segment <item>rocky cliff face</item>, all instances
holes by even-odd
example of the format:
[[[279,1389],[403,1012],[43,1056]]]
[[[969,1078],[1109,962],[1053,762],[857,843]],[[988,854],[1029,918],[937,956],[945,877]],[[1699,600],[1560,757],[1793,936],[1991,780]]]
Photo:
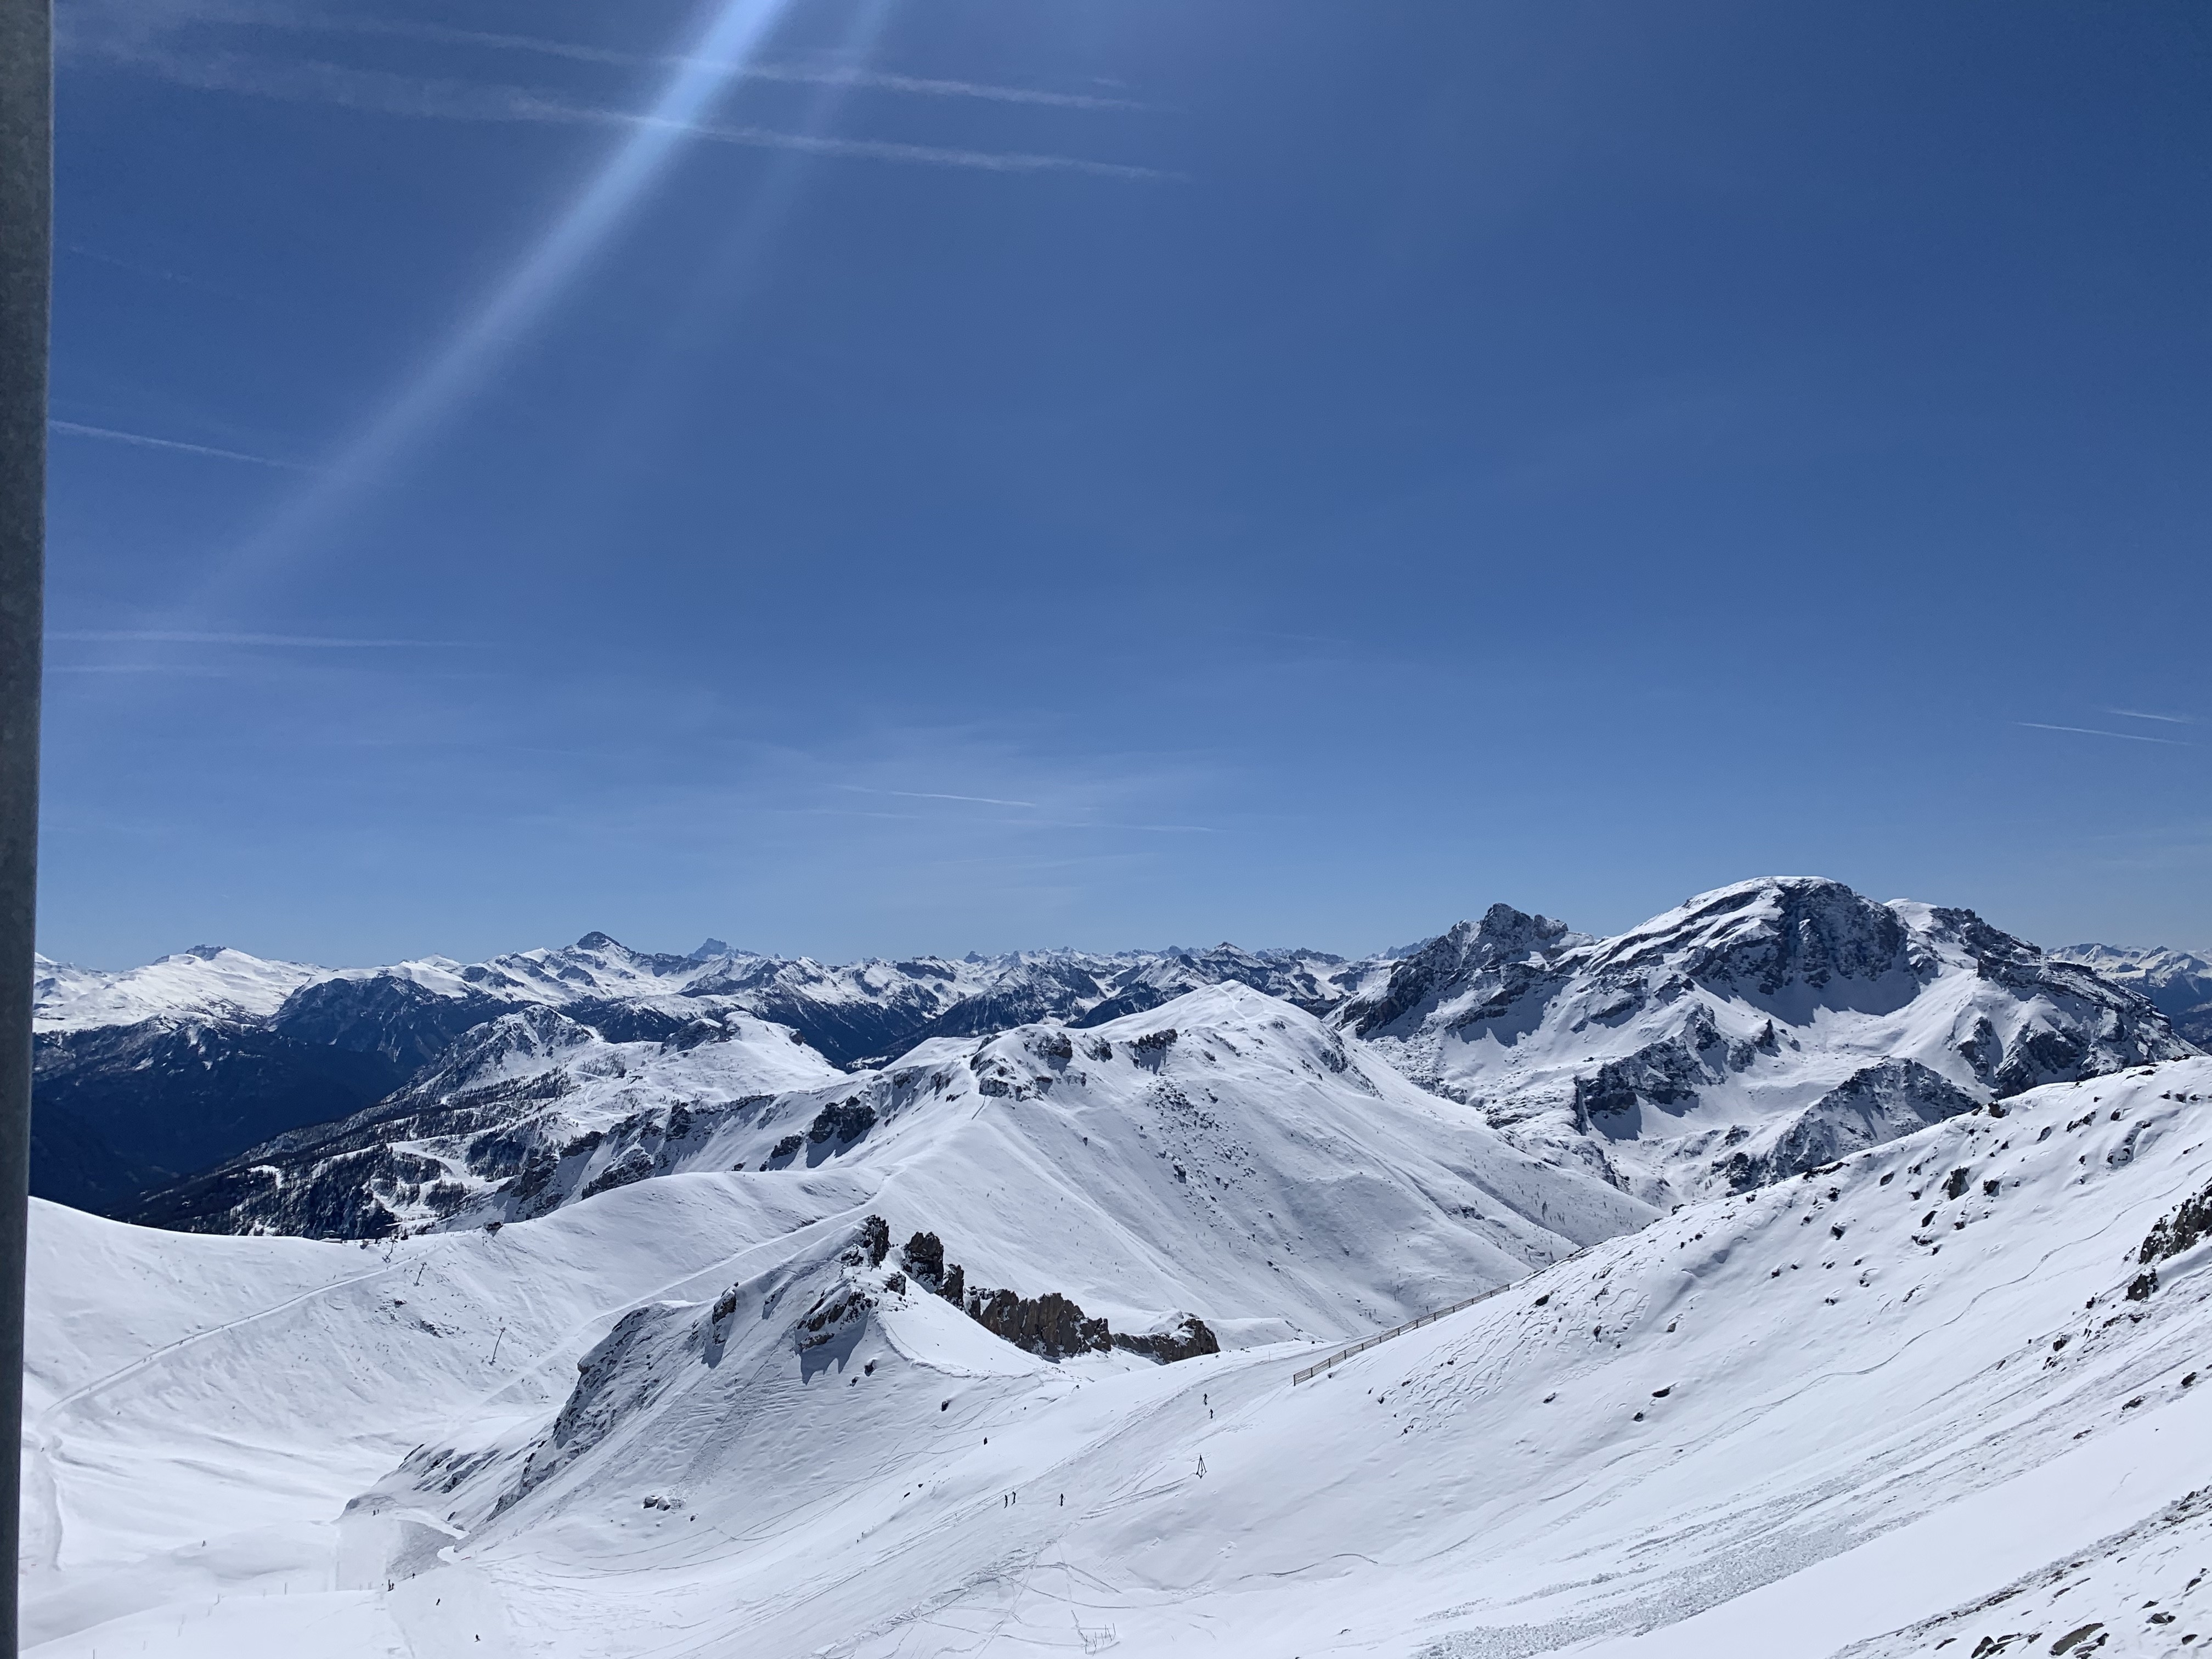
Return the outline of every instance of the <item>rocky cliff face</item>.
[[[1874,902],[1832,880],[1775,878],[1717,889],[1611,939],[1576,939],[1558,923],[1497,905],[1477,924],[1462,923],[1398,963],[1380,994],[1350,1000],[1334,1018],[1422,1085],[1475,1104],[1520,1145],[1588,1168],[1655,1204],[1771,1182],[1994,1098],[2193,1052],[2155,1006],[2085,966],[2051,957],[1961,909]]]

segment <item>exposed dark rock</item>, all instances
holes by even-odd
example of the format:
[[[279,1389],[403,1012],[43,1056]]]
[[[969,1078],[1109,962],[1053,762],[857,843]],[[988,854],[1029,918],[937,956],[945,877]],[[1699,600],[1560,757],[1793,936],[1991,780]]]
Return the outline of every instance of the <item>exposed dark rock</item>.
[[[1178,1039],[1178,1032],[1172,1027],[1144,1034],[1131,1042],[1132,1059],[1139,1065],[1157,1071],[1164,1061],[1168,1050]]]
[[[817,1146],[834,1143],[841,1146],[864,1136],[878,1121],[872,1108],[856,1100],[833,1103],[823,1108],[806,1132],[808,1139]]]
[[[1382,993],[1370,1000],[1346,1006],[1346,1018],[1355,1034],[1364,1038],[1388,1030],[1480,983],[1487,994],[1459,1023],[1465,1024],[1500,1014],[1544,977],[1546,958],[1571,936],[1565,924],[1495,903],[1478,923],[1462,921],[1428,942],[1395,967]]]
[[[2172,1215],[2157,1221],[2137,1251],[2137,1261],[2146,1267],[2171,1258],[2195,1246],[2212,1231],[2212,1185],[2181,1203]]]
[[[1140,1335],[1115,1333],[1109,1338],[1113,1346],[1150,1357],[1164,1364],[1220,1352],[1218,1340],[1207,1325],[1195,1315],[1183,1315],[1165,1331]]]
[[[580,1190],[578,1197],[586,1198],[647,1178],[655,1172],[655,1160],[641,1148],[632,1147],[592,1177]]]
[[[1085,1352],[1103,1352],[1111,1345],[1106,1320],[1086,1318],[1079,1306],[1056,1291],[1032,1298],[1021,1297],[1013,1291],[1001,1289],[987,1294],[979,1291],[970,1299],[968,1309],[972,1317],[1003,1340],[1042,1356],[1054,1358]]]
[[[943,1283],[945,1269],[944,1248],[940,1239],[933,1232],[916,1232],[902,1248],[901,1258],[906,1269],[918,1279],[933,1286]]]
[[[668,1320],[665,1309],[644,1306],[625,1313],[609,1334],[578,1362],[578,1381],[549,1432],[530,1452],[515,1482],[499,1499],[493,1513],[500,1513],[605,1438],[614,1427],[650,1403],[666,1384],[651,1365],[631,1363],[631,1358]]]
[[[850,1285],[841,1285],[824,1293],[795,1326],[793,1334],[796,1345],[802,1352],[832,1341],[862,1320],[875,1305],[873,1297],[862,1288]]]

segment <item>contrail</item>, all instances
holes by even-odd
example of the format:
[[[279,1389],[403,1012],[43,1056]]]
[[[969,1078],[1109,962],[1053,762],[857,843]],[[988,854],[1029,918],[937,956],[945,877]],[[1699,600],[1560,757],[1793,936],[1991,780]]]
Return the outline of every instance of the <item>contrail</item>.
[[[313,472],[319,470],[301,464],[241,452],[51,418],[47,423],[50,430],[66,434],[92,438],[296,471]]]
[[[2026,728],[2086,735],[2096,735],[2126,740],[2162,744],[2169,746],[2193,746],[2181,740],[2160,738],[2143,734],[2116,732],[2072,726],[2015,720],[2014,725]]]

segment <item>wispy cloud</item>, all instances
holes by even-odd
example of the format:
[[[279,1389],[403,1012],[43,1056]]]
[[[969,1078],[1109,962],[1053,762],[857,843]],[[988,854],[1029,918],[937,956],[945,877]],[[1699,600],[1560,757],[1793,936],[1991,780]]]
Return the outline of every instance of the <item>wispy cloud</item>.
[[[2138,733],[2117,732],[2070,726],[2025,721],[2014,721],[2014,726],[2025,728],[2097,736],[2172,746],[2194,746],[2183,740],[2160,738]]]
[[[1040,804],[1030,801],[936,792],[923,792],[845,785],[839,787],[850,792],[921,799],[934,799],[1036,809]]]
[[[246,453],[52,418],[48,422],[49,429],[62,434],[244,463],[294,471],[313,473],[319,469],[299,463]]]
[[[842,65],[763,63],[735,64],[709,64],[702,66],[729,70],[737,79],[871,89],[921,95],[1088,110],[1137,110],[1146,106],[1131,99],[1042,90],[948,78],[915,76]],[[271,15],[256,19],[275,27],[352,33],[482,48],[619,67],[659,68],[701,62],[676,56],[641,53],[526,35],[464,29],[434,23]]]
[[[143,664],[45,665],[43,672],[48,674],[149,674],[181,675],[202,678],[231,678],[228,671],[198,665],[165,664]]]
[[[175,629],[54,630],[46,636],[57,641],[112,643],[158,643],[332,649],[447,647],[457,645],[461,641],[402,638],[359,638],[240,632],[222,632]]]
[[[1212,827],[1192,824],[1137,823],[1101,819],[1081,815],[1090,809],[1064,805],[1054,810],[1074,816],[1012,818],[988,816],[961,815],[956,821],[1000,824],[1027,829],[1176,834],[1214,834]],[[840,783],[837,787],[844,792],[887,797],[995,805],[1038,811],[1047,810],[1044,804],[1034,801],[942,792],[927,792]],[[829,814],[917,820],[912,813],[855,812],[844,809],[817,808],[811,810]]]
[[[317,102],[362,112],[458,121],[668,129],[709,142],[848,158],[1014,173],[1064,173],[1130,180],[1172,179],[1160,169],[1054,154],[981,150],[892,141],[854,138],[694,120],[672,121],[618,109],[580,104],[525,88],[447,79],[424,79],[320,62],[284,62],[232,53],[197,54],[163,47],[131,49],[117,45],[102,56],[179,85],[299,102]]]
[[[2173,715],[2112,708],[2108,708],[2100,711],[2114,716],[2178,725],[2193,725],[2200,723],[2192,717]]]

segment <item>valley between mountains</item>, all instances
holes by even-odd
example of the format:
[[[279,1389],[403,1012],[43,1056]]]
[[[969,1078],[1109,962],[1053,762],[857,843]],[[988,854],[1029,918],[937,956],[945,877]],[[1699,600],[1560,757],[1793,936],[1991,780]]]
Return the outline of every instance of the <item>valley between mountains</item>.
[[[605,937],[488,961],[328,971],[205,949],[118,975],[48,965],[41,986],[42,1183],[33,1220],[23,1574],[26,1649],[41,1655],[909,1656],[1033,1652],[1316,1656],[2187,1654],[2212,1641],[2212,1060],[2192,1041],[2204,986],[2181,951],[2040,951],[1966,912],[1779,878],[1717,889],[1610,939],[1502,905],[1405,951],[1351,962],[1316,951],[1216,950],[824,965],[707,947],[688,957],[634,953]],[[1468,1304],[1336,1361],[1345,1348],[1456,1304]]]

